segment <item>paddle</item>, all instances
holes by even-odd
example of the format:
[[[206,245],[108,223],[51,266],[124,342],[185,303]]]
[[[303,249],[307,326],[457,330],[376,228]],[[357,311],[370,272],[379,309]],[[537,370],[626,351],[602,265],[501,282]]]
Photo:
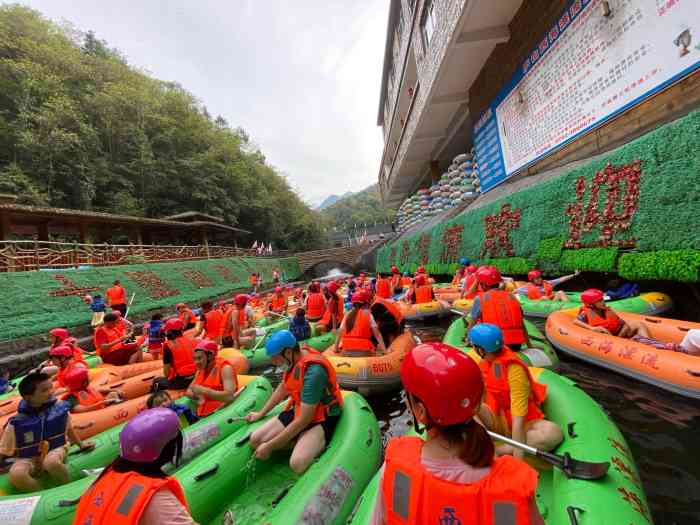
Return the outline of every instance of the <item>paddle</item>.
[[[270,310],[265,313],[267,313],[273,315],[277,317],[282,318],[289,320],[289,315],[287,314],[281,314]]]
[[[125,311],[124,319],[128,319],[127,318],[129,314],[130,307],[132,304],[136,294],[135,291],[132,295],[130,300],[127,306],[126,313]]]
[[[488,431],[490,437],[525,451],[526,452],[541,458],[561,470],[569,478],[588,480],[595,480],[604,477],[608,471],[610,466],[610,462],[589,462],[576,459],[571,457],[568,452],[563,455],[542,451],[528,445],[503,436],[494,432]]]

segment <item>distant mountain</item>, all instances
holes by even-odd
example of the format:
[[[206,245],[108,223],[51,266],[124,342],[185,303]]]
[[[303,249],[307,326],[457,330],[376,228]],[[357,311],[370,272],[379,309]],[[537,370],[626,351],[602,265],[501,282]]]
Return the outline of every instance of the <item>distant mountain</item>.
[[[342,195],[338,196],[339,195],[331,195],[326,198],[318,205],[314,209],[318,211],[321,211],[336,203],[340,200],[353,195],[353,192],[347,192]]]
[[[359,192],[346,194],[333,203],[320,210],[328,228],[335,228],[339,231],[348,231],[356,225],[371,225],[375,223],[381,224],[391,222],[394,213],[385,209],[382,205],[379,193],[378,186],[375,184]]]

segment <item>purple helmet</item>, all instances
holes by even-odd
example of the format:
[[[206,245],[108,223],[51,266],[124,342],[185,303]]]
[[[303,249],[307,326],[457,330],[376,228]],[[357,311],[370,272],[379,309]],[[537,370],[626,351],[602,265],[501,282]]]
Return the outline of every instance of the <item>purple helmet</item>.
[[[175,412],[167,408],[158,407],[143,411],[128,422],[120,433],[120,456],[129,461],[143,463],[155,461],[160,455],[163,449],[169,442],[177,437],[180,430],[180,424],[179,419]]]

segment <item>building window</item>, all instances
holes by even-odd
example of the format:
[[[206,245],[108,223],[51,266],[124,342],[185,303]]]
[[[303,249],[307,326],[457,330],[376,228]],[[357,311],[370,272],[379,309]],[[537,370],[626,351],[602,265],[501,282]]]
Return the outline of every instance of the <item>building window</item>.
[[[428,0],[425,7],[423,17],[421,23],[421,32],[424,49],[427,50],[432,40],[436,26],[435,14],[434,9],[434,4],[432,0]]]

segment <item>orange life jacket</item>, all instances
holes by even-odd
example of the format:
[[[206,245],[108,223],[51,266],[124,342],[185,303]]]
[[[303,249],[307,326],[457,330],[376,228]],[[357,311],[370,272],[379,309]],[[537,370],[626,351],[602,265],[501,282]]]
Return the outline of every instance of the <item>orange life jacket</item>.
[[[256,285],[258,281],[257,276],[253,275],[251,275],[249,279],[250,284],[254,286]]]
[[[406,277],[401,277],[400,282],[401,286],[406,287],[404,286],[409,286],[412,284],[412,280],[410,277],[404,276]]]
[[[376,348],[372,338],[373,334],[371,327],[370,316],[371,315],[368,309],[362,308],[357,311],[352,329],[350,332],[345,331],[341,337],[341,346],[343,350],[353,350],[374,352]]]
[[[126,304],[126,293],[124,288],[120,286],[114,286],[106,290],[106,294],[108,301],[111,306],[116,305],[122,304]]]
[[[500,290],[490,290],[486,292],[479,293],[481,309],[481,322],[495,324],[500,328],[503,334],[504,343],[507,345],[514,344],[521,344],[525,342],[525,331],[523,327],[523,316],[521,307],[519,301],[513,297],[510,293]]]
[[[55,381],[63,388],[67,388],[65,380],[65,376],[76,367],[81,367],[85,368],[84,364],[71,359],[63,368],[59,368],[57,372],[55,377]]]
[[[462,267],[456,271],[451,284],[456,286],[459,285],[461,281],[464,276],[465,271]]]
[[[375,292],[377,297],[388,299],[392,296],[393,291],[391,287],[389,279],[379,278],[376,281]]]
[[[417,304],[421,304],[433,302],[435,300],[432,285],[425,285],[416,287],[414,291],[415,303]]]
[[[238,389],[237,376],[236,369],[232,363],[222,358],[217,357],[213,366],[208,373],[204,370],[198,370],[192,383],[194,385],[198,385],[218,391],[223,391],[224,387],[223,382],[222,371],[223,367],[227,365],[231,367],[233,373],[234,387],[234,391]],[[226,404],[222,401],[211,399],[205,396],[204,402],[199,404],[197,408],[197,416],[202,417],[206,417]]]
[[[93,406],[99,404],[105,400],[105,396],[95,389],[88,385],[87,387],[79,391],[75,392],[71,392],[62,397],[63,400],[67,400],[71,395],[76,397],[80,406]]]
[[[332,328],[331,323],[331,317],[334,313],[336,319],[337,327],[339,326],[344,316],[344,303],[336,294],[328,300],[327,304],[326,309],[322,318],[319,322],[319,324],[323,324],[329,328]],[[332,311],[335,305],[335,312]]]
[[[81,364],[86,364],[82,349],[76,346],[71,346],[73,354],[72,359],[76,362],[83,363]]]
[[[420,460],[423,442],[420,438],[407,436],[391,439],[386,450],[384,471],[381,491],[386,510],[384,523],[388,525],[431,524],[488,525],[531,525],[529,509],[537,487],[538,475],[536,471],[521,460],[508,456],[494,458],[490,471],[485,477],[475,483],[463,484],[440,479],[425,468]]]
[[[608,330],[611,334],[616,335],[620,330],[622,328],[623,322],[615,312],[611,309],[606,307],[602,317],[591,307],[585,305],[581,307],[580,312],[584,313],[586,317],[586,323],[593,327],[602,327]]]
[[[271,300],[270,305],[271,310],[275,312],[280,313],[285,312],[287,304],[286,298],[283,293],[278,295],[273,293]]]
[[[393,274],[390,280],[390,285],[392,292],[398,288],[401,284],[401,276],[398,274]]]
[[[527,289],[527,297],[532,300],[545,299],[553,299],[553,287],[549,282],[542,280],[542,287],[536,285],[532,283],[528,284]],[[542,288],[544,288],[544,293],[542,293]]]
[[[155,493],[163,488],[171,491],[184,507],[188,507],[182,487],[174,477],[152,477],[133,472],[120,473],[110,469],[95,481],[92,485],[81,497],[76,512],[73,524],[80,525],[131,525],[138,524],[143,513]]]
[[[334,398],[327,405],[320,401],[316,407],[311,423],[319,423],[325,420],[331,407],[337,405],[343,407],[343,400],[337,380],[335,370],[329,361],[320,353],[308,347],[302,348],[302,357],[290,371],[285,372],[283,379],[286,391],[289,395],[289,400],[286,407],[287,410],[293,407],[295,419],[299,417],[301,412],[301,399],[304,375],[309,365],[316,364],[323,366],[328,374],[328,380],[326,393]]]
[[[547,387],[535,381],[528,368],[510,348],[504,347],[494,362],[483,359],[479,363],[482,373],[487,393],[485,401],[493,413],[497,416],[501,414],[505,415],[509,428],[512,428],[512,422],[510,388],[508,381],[508,367],[513,365],[522,367],[527,374],[530,385],[530,397],[528,401],[528,412],[524,420],[528,421],[545,418],[540,408],[546,397]]]
[[[182,321],[184,327],[186,328],[187,326],[196,322],[196,319],[191,309],[186,308],[178,314],[178,318]]]
[[[170,349],[172,357],[172,361],[169,373],[168,379],[173,379],[177,376],[184,377],[189,377],[195,374],[196,370],[196,366],[193,358],[194,350],[197,345],[196,341],[185,336],[181,336],[174,340],[170,340],[166,343]]]
[[[323,293],[319,292],[315,292],[309,294],[307,298],[306,309],[306,315],[309,320],[317,320],[322,317],[325,307],[325,299]]]
[[[477,279],[475,273],[471,273],[466,277],[464,287],[465,292],[468,292],[469,290]],[[466,299],[474,299],[479,293],[481,291],[478,285],[477,288],[474,292],[468,293],[465,296]]]
[[[224,315],[219,310],[213,309],[205,314],[206,324],[205,332],[206,334],[206,338],[212,340],[221,336],[222,332],[222,324],[224,319]]]

